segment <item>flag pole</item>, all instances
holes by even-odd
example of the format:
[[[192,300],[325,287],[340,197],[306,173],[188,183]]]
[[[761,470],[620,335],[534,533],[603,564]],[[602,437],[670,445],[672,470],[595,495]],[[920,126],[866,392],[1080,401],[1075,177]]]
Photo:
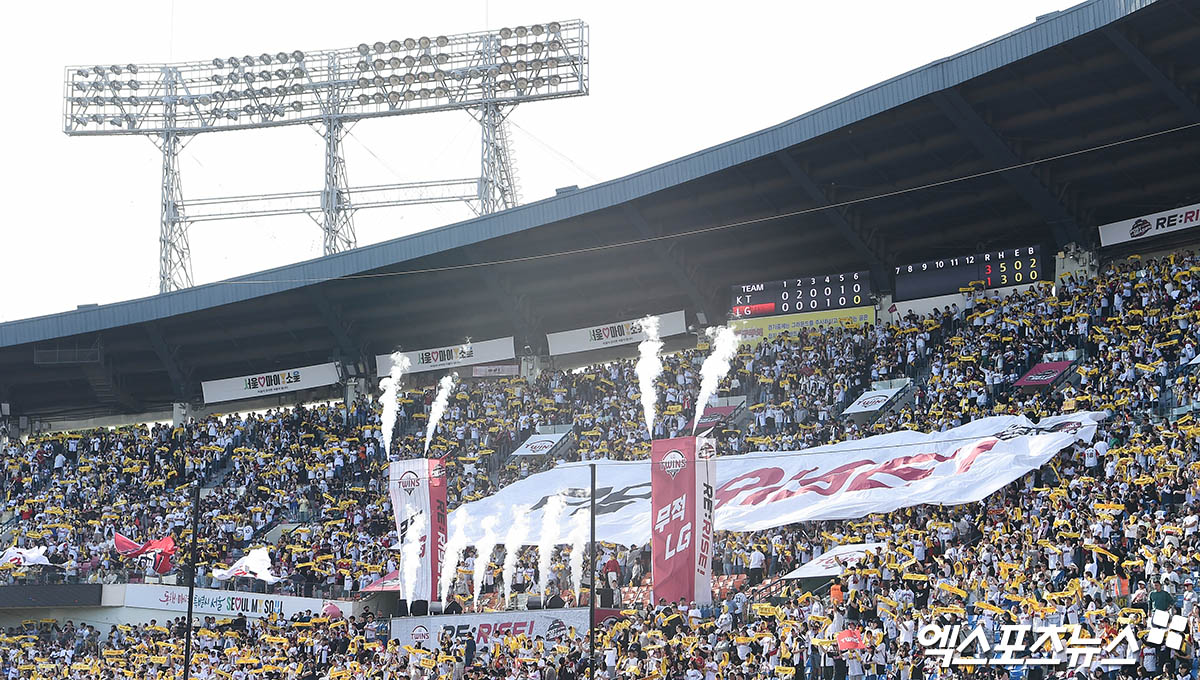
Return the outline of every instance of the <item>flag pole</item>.
[[[589,680],[595,680],[595,668],[597,661],[597,656],[595,646],[595,635],[596,601],[599,591],[597,580],[597,565],[598,551],[596,541],[596,464],[591,462],[590,467],[591,482],[590,495],[590,528],[591,550],[589,571],[591,584],[591,589],[589,599]]]
[[[186,631],[184,657],[183,680],[189,680],[192,655],[193,613],[194,596],[197,561],[198,527],[200,511],[200,496],[201,484],[198,476],[193,482],[193,490],[191,524],[191,537],[189,553],[187,610],[186,619]]]

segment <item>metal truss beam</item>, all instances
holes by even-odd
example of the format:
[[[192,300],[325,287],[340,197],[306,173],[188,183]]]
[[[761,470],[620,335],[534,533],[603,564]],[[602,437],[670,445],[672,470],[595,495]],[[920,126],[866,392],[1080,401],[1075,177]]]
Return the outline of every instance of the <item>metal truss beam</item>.
[[[1200,108],[1190,96],[1180,88],[1178,84],[1156,65],[1115,26],[1109,25],[1102,29],[1104,34],[1157,89],[1161,92],[1192,121],[1200,121]]]
[[[651,249],[662,263],[680,288],[688,297],[697,312],[706,316],[700,321],[707,325],[715,325],[725,322],[729,309],[715,300],[712,293],[714,289],[690,264],[686,255],[683,251],[679,239],[664,241],[654,241],[650,243]],[[635,226],[642,238],[654,238],[662,235],[661,229],[649,223],[634,206],[627,204],[623,208],[624,215]]]
[[[1025,162],[955,89],[946,89],[930,96],[937,107],[970,142],[981,155],[995,167],[1005,167]],[[1047,186],[1036,176],[1031,168],[1018,168],[1000,174],[1004,179],[1045,221],[1051,229],[1056,245],[1061,248],[1072,242],[1082,243],[1082,233],[1075,216],[1058,200]]]
[[[362,345],[353,338],[349,327],[344,320],[339,310],[334,307],[322,290],[315,286],[309,286],[304,290],[333,336],[344,359],[356,363],[363,358]]]
[[[791,177],[812,202],[823,207],[821,213],[830,224],[834,226],[847,242],[867,263],[876,286],[883,286],[890,278],[887,269],[886,248],[882,236],[865,234],[846,210],[830,207],[831,202],[825,193],[815,182],[808,173],[804,171],[787,150],[783,150],[774,154]]]
[[[155,353],[166,372],[171,383],[174,396],[180,401],[187,401],[189,394],[189,381],[190,371],[185,371],[177,356],[178,348],[170,349],[159,326],[153,323],[146,323],[143,327]]]
[[[197,222],[303,214],[308,215],[320,224],[324,215],[321,203],[323,191],[299,191],[278,193],[184,200],[189,222]],[[440,203],[463,202],[478,212],[472,201],[476,200],[479,180],[475,178],[467,178],[365,186],[347,189],[350,207],[354,212],[364,209]]]

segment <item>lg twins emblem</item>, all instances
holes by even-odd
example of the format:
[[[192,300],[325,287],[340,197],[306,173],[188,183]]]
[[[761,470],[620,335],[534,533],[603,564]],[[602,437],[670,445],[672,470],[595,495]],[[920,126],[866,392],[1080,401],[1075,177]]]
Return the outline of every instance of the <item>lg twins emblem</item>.
[[[1045,370],[1030,374],[1026,379],[1032,382],[1042,382],[1051,380],[1059,374],[1059,371],[1055,369],[1047,369]]]
[[[668,474],[673,480],[677,474],[685,468],[687,463],[685,458],[681,451],[674,449],[665,454],[659,464],[662,470]]]
[[[420,485],[420,481],[417,475],[411,471],[407,471],[401,475],[397,482],[400,488],[405,491],[406,494],[411,495]]]
[[[1131,238],[1137,238],[1143,236],[1151,230],[1152,226],[1148,220],[1144,218],[1139,218],[1132,225],[1129,233]]]

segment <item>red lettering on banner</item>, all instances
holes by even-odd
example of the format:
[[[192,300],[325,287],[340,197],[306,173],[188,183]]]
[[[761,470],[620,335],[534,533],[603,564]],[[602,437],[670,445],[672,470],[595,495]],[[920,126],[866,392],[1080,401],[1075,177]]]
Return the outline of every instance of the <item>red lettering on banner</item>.
[[[784,472],[781,468],[775,467],[761,468],[738,476],[718,488],[716,494],[717,501],[716,505],[717,509],[736,498],[741,492],[760,487],[771,486],[782,480]]]
[[[940,458],[937,454],[923,453],[912,456],[904,456],[887,461],[856,476],[854,480],[848,487],[846,491],[854,491],[878,488],[890,488],[894,486],[881,480],[872,479],[872,475],[885,474],[903,479],[907,483],[925,478],[933,472],[933,468],[920,468],[911,466]]]
[[[487,644],[492,628],[492,624],[488,623],[481,623],[478,625],[476,639],[477,644]]]
[[[786,485],[778,485],[785,472],[779,467],[762,468],[739,475],[716,490],[716,509],[732,501],[737,505],[756,505],[788,499],[807,492],[828,496],[838,493],[850,478],[855,477],[845,491],[858,491],[879,488],[895,488],[890,484],[872,477],[879,475],[891,475],[904,481],[905,485],[929,477],[936,467],[915,467],[922,464],[932,462],[938,464],[953,460],[957,461],[954,475],[968,472],[980,455],[992,449],[1000,441],[993,437],[957,449],[947,457],[936,453],[923,453],[895,458],[878,465],[872,460],[866,459],[847,463],[811,479],[806,477],[820,468],[807,468],[792,476]],[[875,466],[856,475],[854,470],[869,465]]]
[[[775,489],[763,489],[748,496],[744,504],[757,505],[761,503],[784,500],[808,492],[814,492],[824,496],[836,494],[859,467],[875,464],[873,460],[859,460],[839,466],[833,470],[811,479],[806,479],[807,475],[813,472],[818,468],[803,470],[795,475],[789,480],[789,484]],[[799,486],[793,489],[788,487],[791,482],[796,482]]]

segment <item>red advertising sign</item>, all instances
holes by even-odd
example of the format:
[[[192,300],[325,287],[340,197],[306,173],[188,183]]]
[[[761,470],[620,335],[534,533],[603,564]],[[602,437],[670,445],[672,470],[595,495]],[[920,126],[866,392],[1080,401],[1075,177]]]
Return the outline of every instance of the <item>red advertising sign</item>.
[[[654,576],[654,599],[695,601],[699,604],[710,604],[711,598],[713,520],[715,488],[714,464],[715,447],[711,439],[681,436],[681,438],[655,440],[652,445],[651,470],[652,572]]]
[[[1060,361],[1058,362],[1050,362],[1038,363],[1015,383],[1016,386],[1044,386],[1053,383],[1064,372],[1071,366],[1072,362],[1068,361]]]

